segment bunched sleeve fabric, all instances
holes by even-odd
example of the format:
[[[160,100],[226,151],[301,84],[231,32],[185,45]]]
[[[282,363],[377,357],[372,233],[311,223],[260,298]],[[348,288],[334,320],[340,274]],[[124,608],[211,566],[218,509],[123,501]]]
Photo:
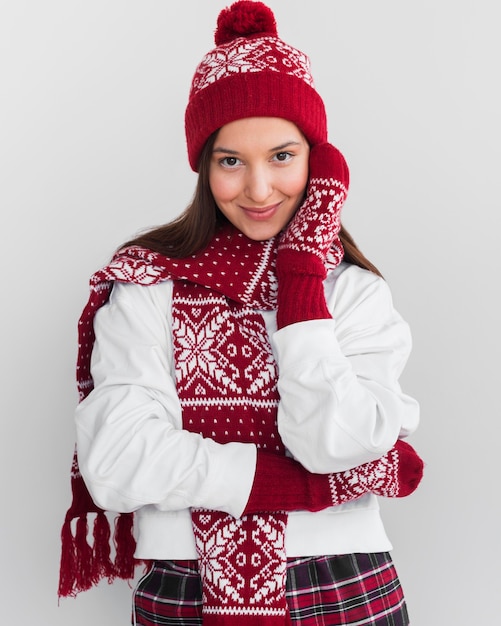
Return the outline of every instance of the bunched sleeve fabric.
[[[253,481],[256,462],[256,448],[253,444],[231,443],[223,445],[182,429],[181,407],[177,396],[173,374],[171,337],[169,325],[173,283],[166,281],[152,286],[116,283],[107,304],[97,311],[94,326],[96,336],[91,365],[94,389],[77,407],[75,414],[80,471],[94,500],[101,508],[112,511],[130,512],[150,503],[162,510],[178,510],[196,506],[223,511],[238,517],[244,510]]]
[[[278,428],[285,445],[293,456],[310,471],[319,473],[340,472],[377,459],[390,450],[397,440],[413,433],[419,422],[419,406],[417,401],[404,393],[400,386],[399,379],[411,351],[410,328],[394,308],[391,293],[385,280],[368,271],[345,263],[328,276],[324,284],[327,302],[334,319],[308,321],[290,325],[274,333],[273,339],[279,366],[279,390],[281,398],[278,413]]]

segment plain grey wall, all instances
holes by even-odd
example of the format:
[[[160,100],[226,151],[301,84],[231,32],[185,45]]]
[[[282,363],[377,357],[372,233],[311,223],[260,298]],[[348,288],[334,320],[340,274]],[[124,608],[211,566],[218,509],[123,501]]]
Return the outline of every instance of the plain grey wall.
[[[415,347],[401,384],[422,403],[422,425],[412,440],[427,462],[426,477],[418,493],[406,500],[383,502],[383,513],[395,548],[394,555],[408,599],[413,626],[466,626],[498,623],[500,580],[498,445],[500,351],[498,242],[501,154],[499,68],[501,52],[495,1],[431,0],[415,3],[392,0],[270,0],[282,38],[310,54],[317,86],[327,105],[331,140],[343,150],[351,167],[351,190],[343,219],[366,254],[379,266],[392,287],[396,306],[411,325]],[[187,164],[182,121],[191,77],[197,63],[210,47],[217,14],[228,2],[200,0],[1,0],[0,5],[0,185],[2,249],[1,404],[0,472],[2,507],[1,545],[3,622],[9,624],[122,626],[129,623],[131,589],[124,583],[99,588],[56,604],[60,526],[69,501],[69,473],[74,437],[76,321],[85,302],[89,275],[108,259],[115,246],[144,227],[162,223],[177,215],[191,198],[195,178]]]

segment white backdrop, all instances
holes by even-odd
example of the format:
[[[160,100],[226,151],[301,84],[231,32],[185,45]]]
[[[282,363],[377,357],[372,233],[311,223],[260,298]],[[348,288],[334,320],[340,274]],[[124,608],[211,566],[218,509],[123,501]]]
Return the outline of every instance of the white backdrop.
[[[383,511],[411,612],[413,626],[466,626],[498,623],[500,583],[499,495],[497,434],[500,343],[498,301],[500,283],[498,246],[501,153],[499,71],[501,52],[495,1],[427,0],[417,3],[394,0],[270,0],[282,38],[310,54],[317,86],[328,107],[330,139],[344,151],[351,168],[351,190],[343,219],[364,252],[379,266],[392,287],[396,306],[411,325],[416,345],[401,384],[422,403],[422,425],[412,441],[427,461],[426,476],[420,490],[409,499],[383,503]],[[169,221],[190,201],[195,180],[187,162],[182,120],[191,77],[198,61],[210,47],[217,14],[227,3],[222,0],[0,0],[0,214],[2,239],[1,406],[0,471],[2,507],[1,525],[2,622],[8,624],[124,626],[129,623],[131,590],[126,583],[108,584],[57,605],[59,530],[69,501],[69,473],[74,437],[76,324],[87,295],[87,280],[121,242],[142,228]]]

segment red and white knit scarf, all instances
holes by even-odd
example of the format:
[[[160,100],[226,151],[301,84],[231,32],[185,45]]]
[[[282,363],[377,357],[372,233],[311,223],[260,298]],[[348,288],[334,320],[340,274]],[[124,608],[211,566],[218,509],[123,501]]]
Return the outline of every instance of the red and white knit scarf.
[[[183,427],[223,443],[232,441],[251,442],[276,454],[285,454],[275,423],[278,402],[277,371],[263,317],[254,311],[276,309],[275,241],[255,242],[228,225],[223,228],[205,250],[187,259],[171,259],[141,248],[130,248],[119,253],[110,264],[92,276],[90,297],[79,321],[78,388],[82,400],[93,388],[90,370],[90,357],[94,341],[93,320],[96,310],[107,301],[114,281],[149,285],[174,278],[172,317],[177,390],[183,411]],[[223,513],[198,509],[192,511],[193,527],[203,585],[204,623],[211,626],[230,623],[282,625],[290,623],[285,598],[286,560],[284,541],[287,518],[286,513],[252,515],[237,519]],[[62,532],[63,546],[59,592],[60,597],[72,595],[90,587],[102,578],[131,577],[134,569],[131,513],[119,515],[115,531],[116,558],[113,564],[110,555],[110,532],[106,516],[92,501],[80,475],[75,451],[72,473],[73,502],[67,514]],[[88,512],[96,512],[93,547],[86,542]],[[71,529],[76,518],[76,533]]]

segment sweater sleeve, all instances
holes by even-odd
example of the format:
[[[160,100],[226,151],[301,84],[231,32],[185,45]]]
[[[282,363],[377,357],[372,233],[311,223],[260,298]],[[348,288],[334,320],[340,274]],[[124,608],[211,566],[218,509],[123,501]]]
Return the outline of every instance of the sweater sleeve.
[[[167,281],[150,287],[118,283],[114,285],[109,302],[97,311],[94,324],[96,338],[92,354],[91,369],[95,388],[77,407],[75,416],[80,471],[93,498],[103,509],[124,512],[133,511],[145,505],[154,505],[161,510],[177,510],[192,507],[200,507],[223,511],[239,517],[248,499],[254,476],[256,461],[255,445],[239,443],[219,444],[208,438],[183,430],[180,405],[175,388],[170,327],[172,283]]]
[[[399,378],[411,351],[411,337],[408,325],[395,310],[387,283],[373,273],[354,266],[344,264],[325,280],[326,299],[334,319],[302,322],[288,326],[276,332],[273,339],[279,365],[279,390],[281,398],[278,413],[279,432],[290,453],[310,471],[321,473],[340,472],[381,457],[393,446],[397,439],[410,435],[418,427],[419,407],[416,400],[401,391]]]

